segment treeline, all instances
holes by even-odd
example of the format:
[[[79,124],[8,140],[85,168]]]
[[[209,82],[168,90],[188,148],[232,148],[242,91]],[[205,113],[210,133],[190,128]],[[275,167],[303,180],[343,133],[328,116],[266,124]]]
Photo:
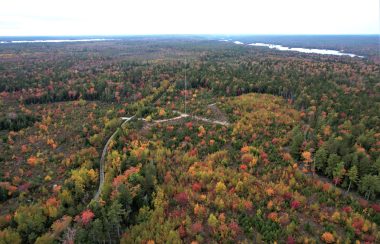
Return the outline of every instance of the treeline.
[[[0,118],[0,130],[6,130],[17,131],[24,128],[28,127],[32,125],[37,121],[40,121],[40,118],[37,117],[32,115],[26,114],[22,114],[18,113],[11,117],[9,116],[5,118]]]
[[[52,83],[45,89],[37,88],[32,92],[27,92],[24,96],[23,102],[26,104],[40,104],[76,100],[80,98],[86,100],[95,100],[111,102],[116,102],[135,101],[150,94],[153,89],[159,87],[161,82],[170,77],[174,77],[182,73],[176,73],[176,69],[181,68],[180,64],[175,70],[168,65],[156,65],[148,66],[144,63],[132,63],[126,62],[119,65],[122,67],[112,66],[110,70],[118,69],[118,76],[110,76],[104,77],[100,75],[90,80],[86,81],[81,79],[67,83],[58,82],[58,84]]]

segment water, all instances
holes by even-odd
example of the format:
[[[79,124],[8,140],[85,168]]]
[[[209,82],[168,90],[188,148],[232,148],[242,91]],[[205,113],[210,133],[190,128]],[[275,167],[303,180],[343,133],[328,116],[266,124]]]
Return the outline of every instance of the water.
[[[358,57],[363,58],[363,56],[359,56],[351,53],[346,53],[339,51],[335,50],[323,49],[318,49],[298,48],[291,48],[280,45],[271,44],[261,43],[252,43],[247,45],[254,46],[267,47],[271,49],[274,49],[282,51],[291,51],[305,53],[313,53],[325,55],[332,55],[343,56]]]
[[[346,56],[363,58],[363,56],[355,55],[357,54],[348,53],[344,53],[342,49],[342,51],[325,49],[317,49],[311,48],[313,49],[303,48],[290,48],[285,46],[272,44],[262,43],[250,43],[252,44],[247,44],[248,46],[267,47],[271,49],[273,49],[281,51],[290,51],[304,53],[312,53],[325,55],[329,55]],[[245,44],[239,41],[233,41],[234,44],[242,45],[246,45]],[[228,40],[224,39],[219,41],[227,42],[229,42],[232,40]]]

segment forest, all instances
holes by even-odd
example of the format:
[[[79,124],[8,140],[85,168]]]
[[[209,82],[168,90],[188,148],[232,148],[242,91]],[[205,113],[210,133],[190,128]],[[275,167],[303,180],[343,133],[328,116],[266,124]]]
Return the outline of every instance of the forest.
[[[284,37],[269,37],[284,44],[326,48],[344,48],[365,57],[338,56],[276,51],[268,48],[248,46],[214,40],[210,37],[166,37],[123,38],[104,42],[0,44],[0,243],[194,243],[380,243],[380,60],[376,51],[376,36],[326,37],[323,46],[319,40],[308,37],[290,40]],[[242,41],[268,41],[263,37],[241,37]]]

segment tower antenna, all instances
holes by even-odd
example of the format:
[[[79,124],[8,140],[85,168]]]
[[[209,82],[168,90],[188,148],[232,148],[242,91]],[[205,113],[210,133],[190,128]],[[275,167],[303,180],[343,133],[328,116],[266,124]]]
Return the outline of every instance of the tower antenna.
[[[186,104],[187,100],[187,78],[186,74],[187,66],[187,60],[185,57],[185,105],[184,103],[185,107],[185,115],[187,112]]]

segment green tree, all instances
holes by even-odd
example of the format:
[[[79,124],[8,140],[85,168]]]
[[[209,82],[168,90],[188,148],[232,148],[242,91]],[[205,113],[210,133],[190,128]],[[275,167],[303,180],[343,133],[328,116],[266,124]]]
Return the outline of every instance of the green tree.
[[[3,230],[0,230],[0,243],[3,244],[20,244],[22,241],[20,235],[14,230],[10,228],[7,228]]]
[[[290,151],[292,155],[296,160],[300,160],[301,151],[300,153],[300,151],[304,138],[301,130],[298,125],[297,127],[294,128],[292,132],[292,142],[290,146]]]
[[[102,137],[104,137],[103,134],[95,134],[89,138],[89,140],[90,144],[96,147],[98,147],[102,145],[102,142],[104,138]]]
[[[165,198],[164,192],[157,186],[156,195],[154,201],[154,210],[149,214],[149,218],[146,219],[146,221],[142,221],[138,224],[132,226],[128,232],[128,235],[123,235],[119,243],[139,243],[145,240],[155,240],[156,243],[181,243],[181,239],[177,230],[178,226],[178,221],[172,218],[166,218],[164,209],[168,202]],[[144,219],[146,218],[141,216],[137,219]],[[147,214],[144,210],[143,216]]]
[[[364,175],[366,176],[362,177],[359,187],[359,190],[360,192],[365,194],[365,198],[368,200],[369,198],[374,197],[379,191],[380,193],[380,180],[379,176],[375,175]]]
[[[333,174],[334,181],[335,187],[339,181],[340,183],[340,181],[344,175],[346,171],[344,167],[344,162],[339,162],[334,169]]]
[[[374,168],[374,164],[371,161],[369,156],[361,152],[361,153],[358,154],[359,162],[357,165],[358,167],[359,175],[361,176],[369,174],[375,174]]]
[[[36,244],[52,244],[54,243],[54,239],[55,239],[53,235],[51,233],[47,233],[43,235],[39,237],[38,237],[35,243]]]
[[[94,243],[99,242],[104,239],[105,234],[104,233],[103,223],[102,223],[101,219],[98,218],[91,223],[91,227],[89,231],[89,236],[91,236],[93,244]]]
[[[347,191],[348,192],[349,192],[351,187],[352,183],[357,183],[358,179],[358,170],[355,164],[354,166],[352,166],[348,172],[349,184]]]
[[[18,232],[22,234],[23,238],[27,239],[29,243],[30,242],[34,242],[35,240],[44,230],[46,219],[47,219],[43,212],[42,206],[37,204],[29,206],[22,206],[17,209],[15,216],[15,220],[17,224],[17,228]]]
[[[132,204],[133,198],[130,192],[125,184],[121,184],[118,189],[119,193],[118,199],[120,204],[122,204],[124,209],[129,209],[129,206]]]
[[[325,170],[325,174],[331,177],[333,176],[333,174],[334,170],[340,161],[340,157],[336,154],[331,154],[328,159],[327,164],[327,166]]]
[[[151,200],[151,196],[154,190],[155,185],[157,181],[156,179],[156,175],[157,173],[155,165],[154,166],[153,162],[149,162],[151,163],[146,164],[143,171],[144,171],[144,179],[142,183],[142,186],[144,190],[149,198],[149,200]]]
[[[120,229],[123,218],[123,217],[125,214],[125,210],[123,209],[121,204],[116,201],[114,201],[110,207],[107,213],[107,218],[109,222],[109,224],[111,224],[114,229],[116,229],[119,240],[120,238],[120,233],[121,235]]]
[[[374,166],[376,171],[376,173],[380,175],[380,158],[379,156],[375,162]]]
[[[328,152],[328,154],[337,154],[338,152],[340,141],[338,140],[332,136],[326,141],[326,142],[324,146],[325,146],[325,147]]]
[[[320,147],[317,151],[314,158],[315,167],[319,170],[324,170],[326,168],[327,158],[327,153],[324,147]]]
[[[215,216],[215,215],[211,213],[209,216],[208,221],[208,225],[215,229],[216,228],[218,224],[218,220]]]

